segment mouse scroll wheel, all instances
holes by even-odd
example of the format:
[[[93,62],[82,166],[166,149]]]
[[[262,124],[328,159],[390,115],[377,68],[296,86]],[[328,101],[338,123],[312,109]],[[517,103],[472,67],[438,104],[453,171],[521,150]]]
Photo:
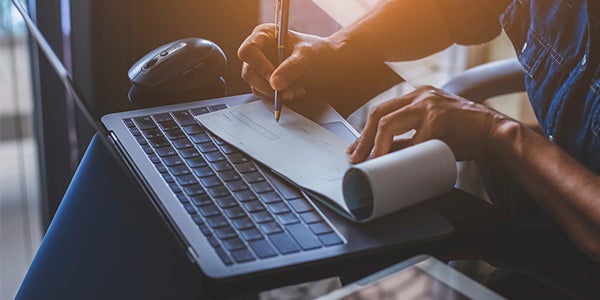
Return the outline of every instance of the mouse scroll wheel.
[[[154,58],[152,59],[146,63],[143,67],[143,69],[148,69],[154,66],[158,61],[158,59],[156,58]]]

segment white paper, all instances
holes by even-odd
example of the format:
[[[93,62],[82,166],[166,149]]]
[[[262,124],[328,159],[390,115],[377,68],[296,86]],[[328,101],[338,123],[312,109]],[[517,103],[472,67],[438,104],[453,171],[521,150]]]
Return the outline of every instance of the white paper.
[[[347,159],[345,152],[349,144],[326,129],[286,107],[282,110],[282,114],[279,122],[275,122],[273,112],[269,105],[261,101],[256,101],[251,103],[196,117],[206,128],[237,148],[241,149],[249,155],[301,187],[314,191],[327,197],[336,202],[341,208],[346,208],[341,189],[344,173],[350,165]]]
[[[349,144],[319,125],[287,108],[283,109],[279,124],[275,121],[271,106],[261,101],[250,103],[196,117],[207,129],[302,188],[318,195],[319,199],[334,202],[333,208],[340,210],[342,214],[356,221],[365,222],[440,195],[452,189],[456,178],[456,166],[454,157],[447,145],[440,141],[433,140],[352,166],[347,160],[346,151]],[[372,207],[368,215],[356,213],[357,199],[362,196]],[[349,175],[355,174],[357,169],[365,175],[361,182],[347,180]]]

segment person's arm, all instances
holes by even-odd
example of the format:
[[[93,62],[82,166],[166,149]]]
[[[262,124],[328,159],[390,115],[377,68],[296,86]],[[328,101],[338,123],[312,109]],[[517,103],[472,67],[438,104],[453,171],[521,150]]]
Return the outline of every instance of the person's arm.
[[[284,98],[288,100],[312,93],[321,93],[331,100],[336,107],[348,113],[378,93],[401,80],[384,66],[384,61],[421,58],[444,49],[453,43],[478,43],[490,40],[500,32],[498,14],[487,9],[479,0],[420,0],[384,0],[365,16],[353,24],[325,38],[290,31],[290,55],[277,69],[273,63],[275,55],[274,32],[274,25],[259,25],[240,47],[238,55],[244,62],[242,73],[245,80],[249,83],[256,94],[271,98],[274,89],[284,90]]]
[[[487,147],[490,156],[501,162],[543,209],[547,211],[562,227],[583,252],[596,261],[600,261],[600,177],[586,168],[553,143],[519,123],[512,121],[498,127],[488,140]]]
[[[415,128],[417,132],[408,144],[416,144],[432,139],[440,139],[450,146],[457,160],[495,160],[501,163],[539,205],[555,219],[580,249],[596,261],[600,261],[600,177],[584,167],[560,148],[522,124],[488,107],[432,87],[420,87],[416,91],[396,99],[380,104],[371,111],[360,138],[349,147],[348,151],[351,163],[357,163],[389,153],[392,149],[393,137]]]

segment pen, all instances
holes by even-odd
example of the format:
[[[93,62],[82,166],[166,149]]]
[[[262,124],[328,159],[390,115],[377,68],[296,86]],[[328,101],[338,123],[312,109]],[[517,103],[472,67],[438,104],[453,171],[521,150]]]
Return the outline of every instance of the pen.
[[[275,34],[277,38],[277,67],[284,61],[285,57],[285,46],[287,42],[287,38],[289,17],[290,0],[277,0],[276,9],[276,21]],[[280,118],[282,97],[283,93],[282,91],[277,91],[276,89],[274,100],[275,120],[278,122]]]

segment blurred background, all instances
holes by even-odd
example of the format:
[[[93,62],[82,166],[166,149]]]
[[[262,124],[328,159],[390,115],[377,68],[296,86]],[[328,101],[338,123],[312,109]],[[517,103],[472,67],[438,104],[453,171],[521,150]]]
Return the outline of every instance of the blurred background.
[[[8,0],[0,0],[0,168],[0,296],[0,300],[13,298],[56,210],[92,134],[49,65],[29,40],[22,21]],[[47,39],[73,75],[76,83],[91,106],[102,114],[131,109],[126,97],[129,84],[126,73],[129,66],[147,52],[167,42],[190,36],[203,37],[217,42],[225,51],[230,61],[225,75],[229,85],[228,95],[247,93],[249,89],[239,76],[241,65],[235,54],[238,46],[258,23],[274,21],[274,0],[168,0],[47,0],[41,1],[29,0],[24,2]],[[505,36],[501,36],[493,42],[475,47],[456,46],[449,50],[419,63],[427,72],[423,73],[425,83],[438,85],[460,71],[485,62],[511,57],[515,54]],[[355,12],[344,11],[348,0],[292,0],[291,29],[327,36],[342,27],[340,17]],[[524,95],[514,95],[489,101],[491,105],[512,116],[529,123],[535,122]],[[375,99],[371,104],[351,117],[359,127],[369,106],[403,92],[400,85]],[[356,0],[358,4],[370,5],[377,0]],[[333,18],[319,7],[329,7],[329,12],[335,11]],[[312,296],[307,289],[301,289],[307,299]]]

